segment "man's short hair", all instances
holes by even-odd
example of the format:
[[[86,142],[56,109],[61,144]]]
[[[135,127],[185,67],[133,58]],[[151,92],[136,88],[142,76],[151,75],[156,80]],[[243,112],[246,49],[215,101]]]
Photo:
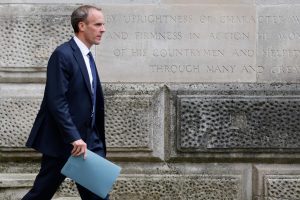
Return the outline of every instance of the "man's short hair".
[[[94,6],[88,5],[83,5],[74,10],[71,16],[71,24],[75,33],[78,33],[79,31],[78,23],[82,22],[86,21],[90,9],[94,9],[100,11],[103,9]]]

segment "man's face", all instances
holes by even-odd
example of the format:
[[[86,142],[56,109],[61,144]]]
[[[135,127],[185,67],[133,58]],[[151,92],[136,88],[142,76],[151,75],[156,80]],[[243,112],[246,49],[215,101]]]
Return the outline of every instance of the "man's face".
[[[93,45],[97,45],[100,44],[101,38],[104,32],[105,32],[104,21],[104,17],[101,11],[99,11],[95,9],[91,9],[85,22],[80,22],[82,23],[78,26],[81,26],[82,34],[85,45],[89,48]]]

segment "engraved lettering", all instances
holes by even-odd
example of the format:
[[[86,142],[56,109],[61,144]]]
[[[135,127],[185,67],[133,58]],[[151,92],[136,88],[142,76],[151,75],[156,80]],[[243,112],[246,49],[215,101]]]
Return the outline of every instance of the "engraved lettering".
[[[233,54],[234,56],[238,56],[238,57],[242,56],[253,57],[255,53],[255,51],[250,49],[234,49]]]
[[[251,73],[252,72],[256,72],[257,71],[254,66],[249,65],[245,65],[243,66],[242,67],[242,72]]]
[[[254,16],[220,16],[219,21],[220,23],[224,23],[239,24],[248,24],[253,23],[253,25],[256,21]]]
[[[264,69],[264,66],[257,66],[256,72],[259,73],[263,73]]]
[[[212,16],[203,16],[205,15],[199,17],[199,19],[200,23],[204,24],[208,24],[213,22],[214,21],[214,17]]]
[[[248,33],[240,32],[211,32],[213,33],[209,33],[209,38],[215,40],[249,40],[250,36],[250,35],[249,31]]]
[[[152,39],[159,40],[181,40],[182,38],[183,37],[181,32],[135,32],[135,38],[138,40],[154,40]]]
[[[128,33],[126,32],[106,32],[105,34],[105,38],[108,39],[114,39],[112,40],[119,39],[124,40],[128,39]]]
[[[200,33],[190,33],[188,35],[190,40],[191,39],[201,39],[202,38],[202,34]]]
[[[257,33],[257,36],[258,40],[267,40],[272,38],[272,34],[268,33]]]
[[[285,20],[284,16],[258,16],[258,21],[259,23],[272,24],[280,24],[285,23],[286,20]]]
[[[272,66],[271,71],[271,73],[276,74],[296,74],[294,73],[299,74],[300,72],[300,66],[285,66],[281,65],[283,66]]]
[[[296,24],[300,24],[300,17],[298,16],[290,16],[289,19],[290,22]]]
[[[127,48],[123,48],[121,49],[114,49],[113,52],[114,56],[118,57],[125,56],[141,57],[146,56],[146,49],[133,49]]]
[[[152,55],[155,57],[176,57],[183,56],[188,57],[186,56],[195,57],[199,57],[203,56],[208,57],[219,57],[219,56],[223,57],[225,54],[225,50],[219,49],[153,49],[153,51]]]
[[[282,40],[299,40],[300,38],[300,34],[299,32],[295,32],[287,33],[281,32],[283,33],[278,33],[278,38]]]
[[[114,56],[124,56],[124,53],[125,49],[114,49],[113,52]]]
[[[168,24],[184,24],[191,23],[192,21],[192,15],[124,15],[120,16],[121,21],[127,23],[137,23],[146,24],[144,23],[157,24],[161,23]]]
[[[106,15],[106,22],[109,23],[115,23],[113,22],[117,21],[117,15]]]
[[[151,68],[151,72],[156,73],[173,73],[171,74],[178,73],[199,73],[201,68],[199,65],[183,64],[182,65],[176,64],[153,64],[148,66]]]
[[[223,65],[207,65],[207,72],[214,73],[233,73],[236,66],[234,65],[227,65],[229,66]]]
[[[263,56],[268,57],[296,57],[300,56],[300,49],[276,49],[266,48],[268,49],[263,49]]]

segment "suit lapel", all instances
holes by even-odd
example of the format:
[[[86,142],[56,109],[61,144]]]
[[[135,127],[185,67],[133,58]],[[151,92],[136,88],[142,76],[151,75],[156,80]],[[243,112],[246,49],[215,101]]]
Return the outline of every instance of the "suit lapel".
[[[92,93],[90,83],[89,77],[86,65],[83,57],[81,52],[79,48],[75,42],[73,38],[69,41],[69,42],[73,50],[73,54],[78,64],[85,81],[86,86],[90,94],[90,97],[92,97]]]

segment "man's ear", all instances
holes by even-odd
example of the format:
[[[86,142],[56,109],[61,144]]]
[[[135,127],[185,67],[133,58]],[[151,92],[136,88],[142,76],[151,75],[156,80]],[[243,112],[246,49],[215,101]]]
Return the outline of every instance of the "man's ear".
[[[78,25],[79,31],[81,32],[85,30],[85,23],[83,22],[79,22]]]

